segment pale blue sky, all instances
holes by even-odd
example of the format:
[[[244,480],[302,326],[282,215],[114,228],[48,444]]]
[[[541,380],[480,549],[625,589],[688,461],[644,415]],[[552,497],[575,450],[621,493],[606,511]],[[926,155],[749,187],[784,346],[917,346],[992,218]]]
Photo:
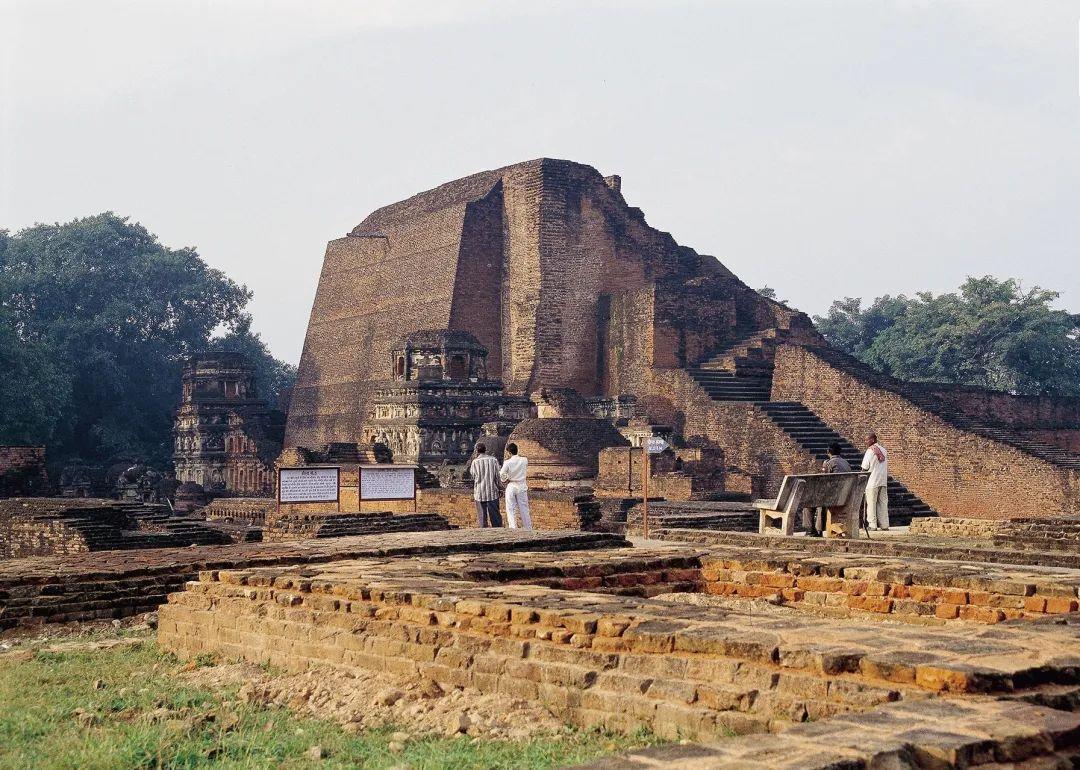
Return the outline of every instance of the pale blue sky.
[[[717,257],[753,287],[769,284],[797,308],[822,313],[834,297],[954,289],[967,273],[1012,276],[1064,292],[1062,305],[1080,312],[1080,104],[1077,49],[1080,2],[915,1],[593,2],[217,2],[0,0],[0,226],[14,230],[39,221],[61,221],[110,209],[139,220],[171,246],[195,246],[207,261],[253,289],[256,325],[279,357],[297,361],[326,241],[342,235],[374,208],[463,175],[539,156],[570,158],[622,176],[624,196],[681,243]]]

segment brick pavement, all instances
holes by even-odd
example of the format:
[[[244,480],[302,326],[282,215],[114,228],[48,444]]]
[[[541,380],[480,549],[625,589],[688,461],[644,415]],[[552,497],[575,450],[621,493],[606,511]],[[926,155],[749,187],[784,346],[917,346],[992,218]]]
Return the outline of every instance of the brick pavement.
[[[75,556],[33,557],[0,561],[0,629],[33,624],[122,617],[158,608],[169,592],[176,590],[202,570],[259,565],[316,563],[366,556],[496,550],[601,548],[628,545],[619,537],[598,533],[562,532],[526,532],[504,529],[406,533],[307,540],[282,543],[248,543],[232,545],[126,551],[105,551]]]
[[[603,591],[605,579],[617,586],[628,576],[659,572],[668,583],[693,580],[695,559],[703,559],[707,574],[710,555],[683,549],[659,548],[561,554],[463,554],[407,559],[357,559],[312,566],[206,571],[161,609],[159,640],[164,647],[186,657],[209,651],[297,670],[313,666],[386,670],[433,679],[443,687],[466,686],[542,702],[567,721],[622,730],[649,727],[664,736],[711,740],[729,733],[772,732],[894,703],[920,702],[937,697],[1038,698],[1046,688],[1074,687],[1078,682],[1080,627],[1066,622],[1016,622],[987,627],[961,621],[931,628],[853,618],[840,621],[799,612],[782,616],[727,607],[700,607]],[[601,581],[589,592],[536,584],[569,579]]]

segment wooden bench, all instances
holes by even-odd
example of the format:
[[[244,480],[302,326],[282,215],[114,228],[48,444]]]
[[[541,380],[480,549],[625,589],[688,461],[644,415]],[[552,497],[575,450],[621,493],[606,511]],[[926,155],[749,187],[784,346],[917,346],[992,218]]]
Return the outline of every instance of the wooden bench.
[[[784,477],[777,499],[754,500],[753,505],[759,512],[759,533],[791,536],[795,533],[796,518],[803,508],[826,508],[827,514],[824,532],[827,537],[842,536],[853,539],[858,538],[860,510],[869,474],[860,472],[845,473],[820,473],[789,475]],[[841,521],[834,521],[834,512]]]

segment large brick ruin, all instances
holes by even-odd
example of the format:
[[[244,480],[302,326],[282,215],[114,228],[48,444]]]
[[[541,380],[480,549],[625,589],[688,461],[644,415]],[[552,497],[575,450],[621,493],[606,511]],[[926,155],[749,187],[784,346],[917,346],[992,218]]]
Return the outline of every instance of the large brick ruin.
[[[601,768],[852,768],[1070,768],[1080,764],[1080,402],[893,380],[830,348],[804,315],[757,294],[719,264],[653,229],[622,197],[619,180],[579,164],[542,159],[464,178],[379,210],[327,249],[281,452],[257,440],[267,417],[243,361],[214,355],[189,363],[177,426],[177,470],[184,489],[217,497],[192,515],[142,503],[40,498],[0,500],[0,633],[19,633],[42,624],[108,620],[159,609],[158,643],[183,659],[207,653],[298,671],[321,668],[362,677],[384,671],[450,693],[467,690],[529,701],[569,724],[627,731],[647,728],[673,744],[595,763]],[[775,493],[785,474],[815,470],[832,440],[855,460],[859,437],[873,428],[891,451],[893,521],[910,530],[856,539],[763,536],[745,498]],[[530,457],[533,520],[539,532],[477,528],[465,463],[480,440],[498,457],[511,439]],[[274,466],[335,465],[342,471],[338,503],[279,505],[271,494]],[[416,501],[360,501],[361,464],[420,463],[422,483]],[[673,445],[650,461],[650,541],[628,541],[643,530],[643,440],[660,435]]]
[[[503,398],[535,397],[543,388],[576,390],[597,417],[631,403],[638,436],[670,430],[678,449],[699,448],[723,460],[709,467],[710,484],[686,482],[683,495],[703,500],[719,492],[758,496],[774,495],[784,474],[816,469],[830,440],[839,440],[853,459],[864,432],[875,429],[892,452],[891,505],[896,523],[933,514],[968,517],[1052,516],[1080,512],[1079,401],[1016,397],[969,388],[901,383],[882,376],[829,348],[807,317],[750,289],[713,257],[701,255],[647,224],[642,212],[623,200],[620,179],[570,161],[539,159],[469,176],[380,209],[327,247],[286,427],[285,447],[317,448],[336,443],[359,444],[396,431],[408,439],[388,438],[399,461],[417,459],[433,440],[447,453],[436,426],[405,426],[390,405],[411,399],[387,386],[404,378],[404,355],[411,334],[465,334],[480,345],[425,363],[445,372],[474,349],[486,352],[485,379],[499,382],[502,391],[491,395],[489,414]],[[557,463],[598,473],[597,457],[565,457],[579,430],[541,422],[533,427],[534,453],[554,456]],[[591,488],[594,481],[575,469],[572,480]],[[455,455],[466,445],[459,429]],[[1001,490],[1002,473],[1016,477]]]

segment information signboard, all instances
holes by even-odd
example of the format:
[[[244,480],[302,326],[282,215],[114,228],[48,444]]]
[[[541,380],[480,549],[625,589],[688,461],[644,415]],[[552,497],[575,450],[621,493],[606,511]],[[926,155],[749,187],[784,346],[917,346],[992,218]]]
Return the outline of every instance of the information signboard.
[[[406,465],[360,465],[359,472],[360,501],[416,500],[416,484],[415,480],[416,466]]]
[[[288,503],[339,502],[340,488],[340,468],[333,466],[309,466],[307,467],[283,467],[278,470],[278,503]]]

